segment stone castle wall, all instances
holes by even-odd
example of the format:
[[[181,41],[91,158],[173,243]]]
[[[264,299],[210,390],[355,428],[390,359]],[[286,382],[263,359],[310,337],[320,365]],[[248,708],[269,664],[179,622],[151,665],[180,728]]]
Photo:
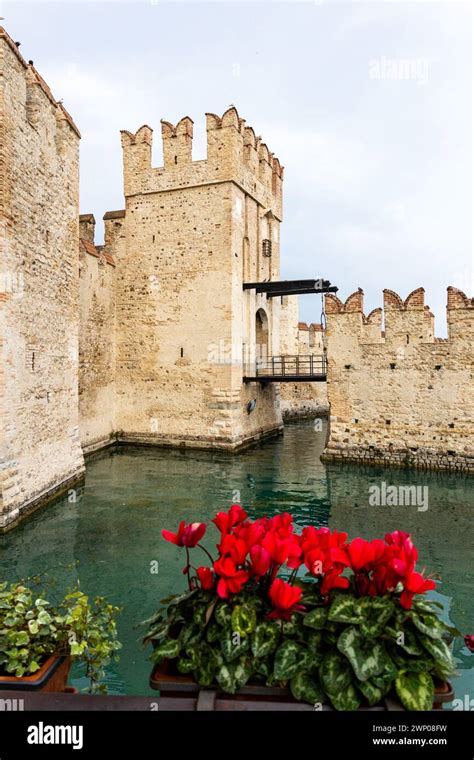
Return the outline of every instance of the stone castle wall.
[[[55,101],[49,89],[32,64],[25,61],[7,33],[0,28],[0,236],[1,252],[0,321],[2,352],[0,359],[0,405],[2,413],[0,424],[0,529],[9,526],[24,512],[79,478],[85,469],[79,437],[78,392],[79,283],[78,272],[78,152],[80,135],[63,106]]]
[[[80,436],[84,452],[89,453],[110,443],[115,440],[115,347],[116,343],[115,318],[115,293],[116,269],[113,257],[108,253],[107,246],[95,246],[94,241],[95,220],[92,214],[80,216],[79,272],[80,276],[79,390]]]
[[[323,456],[325,460],[339,460],[474,472],[474,299],[468,299],[462,291],[449,287],[447,307],[448,339],[434,337],[434,317],[424,302],[424,290],[420,288],[412,292],[404,302],[395,292],[384,290],[384,312],[377,308],[366,317],[363,312],[363,293],[360,289],[349,297],[344,304],[334,295],[326,295],[328,354],[328,394],[330,406],[330,436]]]

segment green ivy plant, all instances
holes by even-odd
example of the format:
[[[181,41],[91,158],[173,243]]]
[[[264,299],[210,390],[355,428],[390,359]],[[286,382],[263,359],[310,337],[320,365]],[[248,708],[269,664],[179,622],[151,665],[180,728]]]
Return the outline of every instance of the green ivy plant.
[[[51,655],[68,656],[85,664],[86,676],[90,679],[90,693],[106,692],[106,687],[101,682],[105,674],[105,668],[121,646],[117,639],[116,618],[121,609],[107,602],[102,596],[91,600],[77,587],[65,595],[57,604],[53,605],[41,594],[37,595],[22,582],[10,583],[0,583],[0,674],[22,677],[34,674]]]
[[[197,683],[204,687],[217,684],[222,691],[233,694],[250,681],[271,686],[288,686],[295,698],[312,704],[328,702],[337,710],[356,710],[362,705],[374,706],[391,692],[396,693],[406,710],[428,710],[432,708],[435,685],[456,672],[449,643],[456,632],[438,617],[437,602],[419,598],[414,600],[412,608],[407,611],[392,597],[358,597],[345,591],[334,592],[329,604],[323,604],[319,593],[306,582],[302,582],[304,611],[295,612],[288,620],[269,620],[270,605],[248,584],[245,590],[228,599],[220,600],[211,592],[196,587],[186,593],[163,600],[164,607],[148,621],[148,631],[143,642],[153,644],[152,661],[157,664],[170,659],[180,674],[190,674]]]

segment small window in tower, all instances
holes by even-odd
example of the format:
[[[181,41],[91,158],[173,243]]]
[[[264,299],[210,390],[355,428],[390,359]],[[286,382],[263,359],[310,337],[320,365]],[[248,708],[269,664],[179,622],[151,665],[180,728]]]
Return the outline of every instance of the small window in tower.
[[[262,252],[264,257],[270,258],[272,254],[272,241],[269,239],[264,239],[262,242]]]
[[[174,157],[174,161],[176,165],[178,162],[178,158],[176,154]]]

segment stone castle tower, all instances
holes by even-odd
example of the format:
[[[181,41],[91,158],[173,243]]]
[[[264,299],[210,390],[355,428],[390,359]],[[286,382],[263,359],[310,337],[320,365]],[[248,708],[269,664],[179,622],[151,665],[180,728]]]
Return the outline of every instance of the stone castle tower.
[[[115,358],[108,375],[109,387],[98,397],[96,383],[90,388],[86,370],[81,390],[82,420],[101,418],[104,403],[114,406],[101,429],[91,424],[82,437],[86,451],[103,444],[112,432],[119,441],[236,449],[282,428],[276,387],[243,382],[244,362],[253,362],[256,354],[279,354],[279,301],[243,288],[243,283],[279,278],[279,229],[282,216],[282,166],[232,106],[221,117],[207,113],[207,160],[192,161],[193,121],[186,116],[176,126],[162,121],[164,167],[151,167],[152,129],[144,124],[135,134],[122,130],[125,210],[105,214],[105,252],[116,265],[113,299],[106,295],[107,303],[114,302],[114,318],[105,319],[109,335],[115,323]],[[90,216],[81,217],[82,235],[89,246],[94,243]],[[248,412],[247,403],[255,400],[254,411]],[[86,290],[97,285],[92,281],[83,285]]]

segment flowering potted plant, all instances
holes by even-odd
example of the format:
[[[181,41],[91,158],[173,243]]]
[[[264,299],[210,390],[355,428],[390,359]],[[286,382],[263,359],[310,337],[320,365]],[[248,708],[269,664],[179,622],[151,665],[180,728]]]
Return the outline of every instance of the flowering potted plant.
[[[327,702],[337,710],[350,710],[377,705],[394,692],[406,710],[427,710],[433,707],[436,685],[442,686],[455,669],[449,643],[456,631],[440,620],[437,603],[422,597],[425,592],[435,588],[435,582],[415,569],[418,553],[408,534],[398,530],[372,542],[359,538],[349,541],[346,533],[308,526],[296,535],[290,513],[250,520],[240,505],[232,505],[228,512],[219,512],[213,520],[220,534],[217,559],[213,559],[201,542],[207,527],[204,523],[180,524],[177,533],[162,531],[165,539],[186,550],[187,592],[162,601],[165,606],[147,622],[149,629],[143,641],[153,643],[152,661],[156,664],[150,681],[160,689],[164,680],[190,680],[199,687],[214,687],[230,694],[242,693],[251,684],[288,688],[295,699],[313,704]],[[190,548],[202,549],[210,562],[204,566],[191,564]],[[297,572],[306,569],[307,575],[303,580]]]
[[[100,596],[91,601],[78,587],[67,593],[54,607],[41,592],[35,592],[22,582],[10,583],[0,583],[0,690],[25,690],[55,692],[65,692],[72,658],[85,664],[86,675],[90,680],[90,692],[105,692],[105,686],[100,682],[104,675],[104,667],[121,646],[116,637],[116,625],[115,618],[119,610]]]

